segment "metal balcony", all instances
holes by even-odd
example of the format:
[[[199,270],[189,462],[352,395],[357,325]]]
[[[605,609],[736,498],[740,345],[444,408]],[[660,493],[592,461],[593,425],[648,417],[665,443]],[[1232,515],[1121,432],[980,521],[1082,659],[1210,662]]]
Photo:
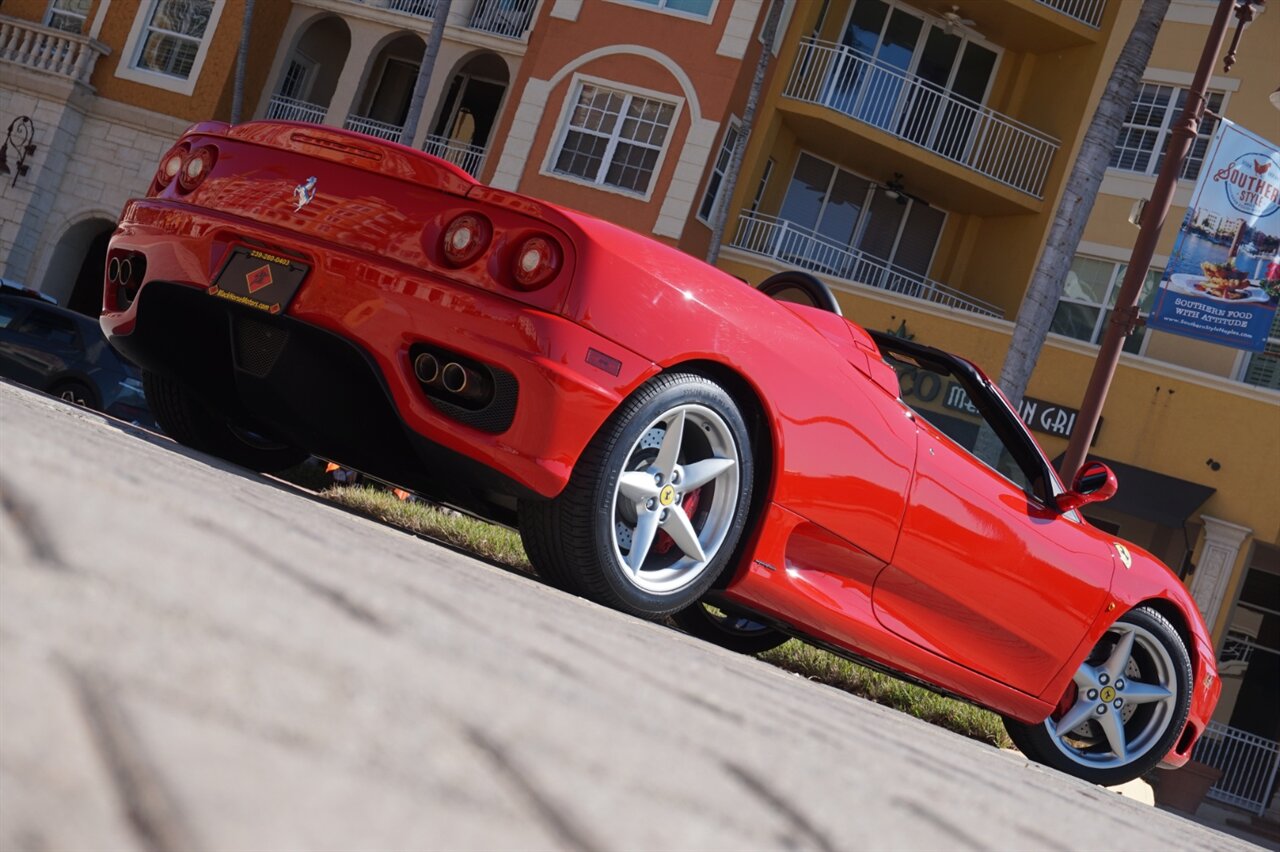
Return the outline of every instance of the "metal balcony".
[[[1060,141],[1024,124],[900,70],[880,65],[843,45],[807,39],[801,43],[797,58],[786,83],[783,96],[827,108],[887,133],[1035,198],[1042,198],[1047,173]]]
[[[447,161],[461,168],[474,177],[478,177],[484,162],[485,154],[484,148],[436,135],[428,135],[424,141],[423,150],[427,153]]]
[[[388,141],[399,142],[403,130],[401,126],[382,122],[366,117],[354,115],[348,115],[344,123],[344,128]]]
[[[273,120],[282,120],[304,122],[315,124],[322,124],[327,114],[327,107],[291,98],[277,94],[272,96],[267,111],[266,118]]]
[[[435,14],[435,0],[388,0],[387,9],[431,20]]]
[[[467,27],[511,39],[523,39],[532,22],[537,0],[477,0],[468,18]]]
[[[1099,27],[1106,0],[1036,0],[1036,2],[1053,9],[1069,17],[1096,29]]]
[[[996,306],[963,293],[946,285],[853,249],[786,220],[756,212],[743,212],[730,245],[741,250],[775,259],[789,266],[809,270],[829,278],[858,283],[948,307],[996,318],[1003,318],[1003,312]]]
[[[1193,758],[1222,771],[1222,775],[1208,791],[1208,797],[1262,815],[1271,801],[1280,767],[1280,743],[1218,722],[1210,721],[1195,748]]]

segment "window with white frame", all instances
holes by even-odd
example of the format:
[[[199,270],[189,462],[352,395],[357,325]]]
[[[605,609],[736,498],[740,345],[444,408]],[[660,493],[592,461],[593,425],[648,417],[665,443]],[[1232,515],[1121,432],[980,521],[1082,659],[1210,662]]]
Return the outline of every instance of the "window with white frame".
[[[202,43],[208,29],[215,0],[153,0],[148,12],[134,64],[137,68],[183,79],[190,76]]]
[[[1280,390],[1280,311],[1275,317],[1263,352],[1244,352],[1239,379],[1245,384]]]
[[[720,200],[720,190],[740,134],[740,122],[732,117],[725,133],[697,215],[699,219],[708,224]]]
[[[1109,164],[1112,168],[1153,175],[1158,173],[1169,143],[1171,125],[1180,115],[1188,97],[1188,89],[1148,82],[1143,82],[1126,115],[1117,144],[1112,153]],[[1206,114],[1200,124],[1179,177],[1192,180],[1198,176],[1210,140],[1218,122],[1213,116]],[[1224,92],[1208,92],[1207,109],[1220,115],[1224,98]]]
[[[82,34],[93,0],[51,0],[46,16],[45,24],[52,28],[75,34]]]
[[[714,0],[621,0],[629,4],[653,7],[657,9],[685,14],[703,18],[709,17],[714,4]]]
[[[312,82],[314,78],[318,63],[300,52],[296,52],[287,62],[285,71],[282,76],[278,94],[289,99],[305,102],[310,92]]]
[[[582,81],[579,86],[574,105],[553,163],[554,173],[576,177],[594,184],[611,186],[640,195],[646,194],[655,168],[664,150],[676,109],[675,104]]]
[[[1106,324],[1112,313],[1127,267],[1124,263],[1076,255],[1067,276],[1063,293],[1052,320],[1049,331],[1092,343],[1100,342],[1105,333]],[[1141,289],[1138,302],[1140,314],[1146,317],[1153,305],[1162,270],[1152,268],[1148,272]],[[1124,351],[1140,354],[1145,344],[1146,328],[1141,326],[1124,342]]]

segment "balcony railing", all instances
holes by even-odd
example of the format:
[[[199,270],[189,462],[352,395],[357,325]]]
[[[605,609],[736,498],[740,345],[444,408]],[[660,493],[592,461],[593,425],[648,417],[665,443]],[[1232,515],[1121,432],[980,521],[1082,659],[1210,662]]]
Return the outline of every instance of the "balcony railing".
[[[322,124],[327,114],[327,108],[319,105],[286,97],[280,94],[272,95],[267,111],[267,118],[274,120],[284,120]]]
[[[344,128],[389,141],[398,142],[404,129],[400,126],[386,123],[362,116],[349,115],[345,121]]]
[[[428,135],[424,142],[423,150],[427,153],[445,160],[456,165],[474,177],[478,177],[484,161],[485,153],[484,148],[464,143],[444,137],[435,135]]]
[[[1019,122],[912,75],[877,63],[842,45],[808,39],[803,42],[783,93],[788,97],[823,106],[884,131],[1034,197],[1041,198],[1049,165],[1059,146],[1059,141]]]
[[[435,12],[435,0],[389,0],[387,6],[390,10],[428,19],[434,18]]]
[[[783,219],[752,212],[741,214],[731,245],[741,250],[773,258],[787,264],[841,280],[855,282],[941,305],[991,317],[1002,318],[1004,313],[995,305],[981,301],[936,281],[868,255]]]
[[[1095,28],[1099,27],[1106,0],[1036,0],[1041,4],[1047,6],[1089,26]]]
[[[1280,766],[1280,743],[1216,722],[1211,721],[1194,749],[1193,758],[1221,770],[1223,774],[1208,792],[1208,797],[1261,814],[1265,811],[1270,801]]]
[[[50,28],[36,25],[31,22],[7,17],[0,17],[0,61],[13,63],[29,69],[57,76],[87,85],[93,72],[97,59],[110,51],[106,46],[89,38]]]
[[[531,24],[537,0],[477,0],[468,19],[468,27],[495,35],[513,39],[522,39]]]

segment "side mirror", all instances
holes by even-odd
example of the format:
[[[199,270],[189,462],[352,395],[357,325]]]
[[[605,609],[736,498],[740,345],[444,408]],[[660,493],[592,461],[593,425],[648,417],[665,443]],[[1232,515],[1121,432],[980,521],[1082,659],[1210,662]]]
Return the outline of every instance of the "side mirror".
[[[1115,475],[1108,466],[1100,462],[1092,461],[1083,465],[1076,474],[1071,491],[1057,496],[1057,504],[1060,511],[1066,512],[1090,503],[1105,501],[1115,495],[1119,484]]]

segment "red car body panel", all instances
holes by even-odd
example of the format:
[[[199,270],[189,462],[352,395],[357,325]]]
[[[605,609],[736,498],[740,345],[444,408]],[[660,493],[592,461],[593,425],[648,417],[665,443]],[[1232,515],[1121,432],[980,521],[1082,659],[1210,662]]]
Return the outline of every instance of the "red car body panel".
[[[1073,672],[1115,618],[1141,602],[1157,600],[1187,633],[1197,677],[1188,732],[1167,762],[1183,761],[1211,712],[1219,689],[1207,632],[1186,590],[1166,568],[1135,548],[1132,566],[1118,567],[1113,541],[1072,513],[1038,505],[920,419],[898,398],[898,379],[866,332],[834,314],[775,301],[712,267],[625,229],[550,204],[481,186],[459,170],[422,153],[336,130],[285,123],[254,123],[234,128],[209,122],[192,128],[181,144],[217,150],[212,169],[190,193],[158,178],[147,197],[127,204],[108,256],[145,258],[145,274],[131,302],[107,286],[101,325],[121,348],[147,350],[149,326],[173,321],[145,315],[176,289],[213,309],[217,277],[235,248],[253,247],[304,263],[310,268],[281,319],[322,331],[362,352],[408,434],[502,475],[511,495],[553,497],[566,485],[584,448],[626,396],[658,372],[685,365],[725,378],[759,419],[759,457],[769,459],[758,517],[738,564],[726,573],[724,598],[823,643],[1031,723],[1047,717],[1067,688]],[[510,425],[495,433],[460,422],[427,399],[414,376],[411,349],[425,341],[510,371],[519,387]],[[558,246],[560,266],[546,286],[526,291],[512,279],[513,252],[530,236],[543,236]],[[476,261],[456,266],[442,252],[442,234],[463,213],[479,214],[492,224],[492,243]],[[315,200],[297,204],[295,189],[309,176],[317,178]]]

